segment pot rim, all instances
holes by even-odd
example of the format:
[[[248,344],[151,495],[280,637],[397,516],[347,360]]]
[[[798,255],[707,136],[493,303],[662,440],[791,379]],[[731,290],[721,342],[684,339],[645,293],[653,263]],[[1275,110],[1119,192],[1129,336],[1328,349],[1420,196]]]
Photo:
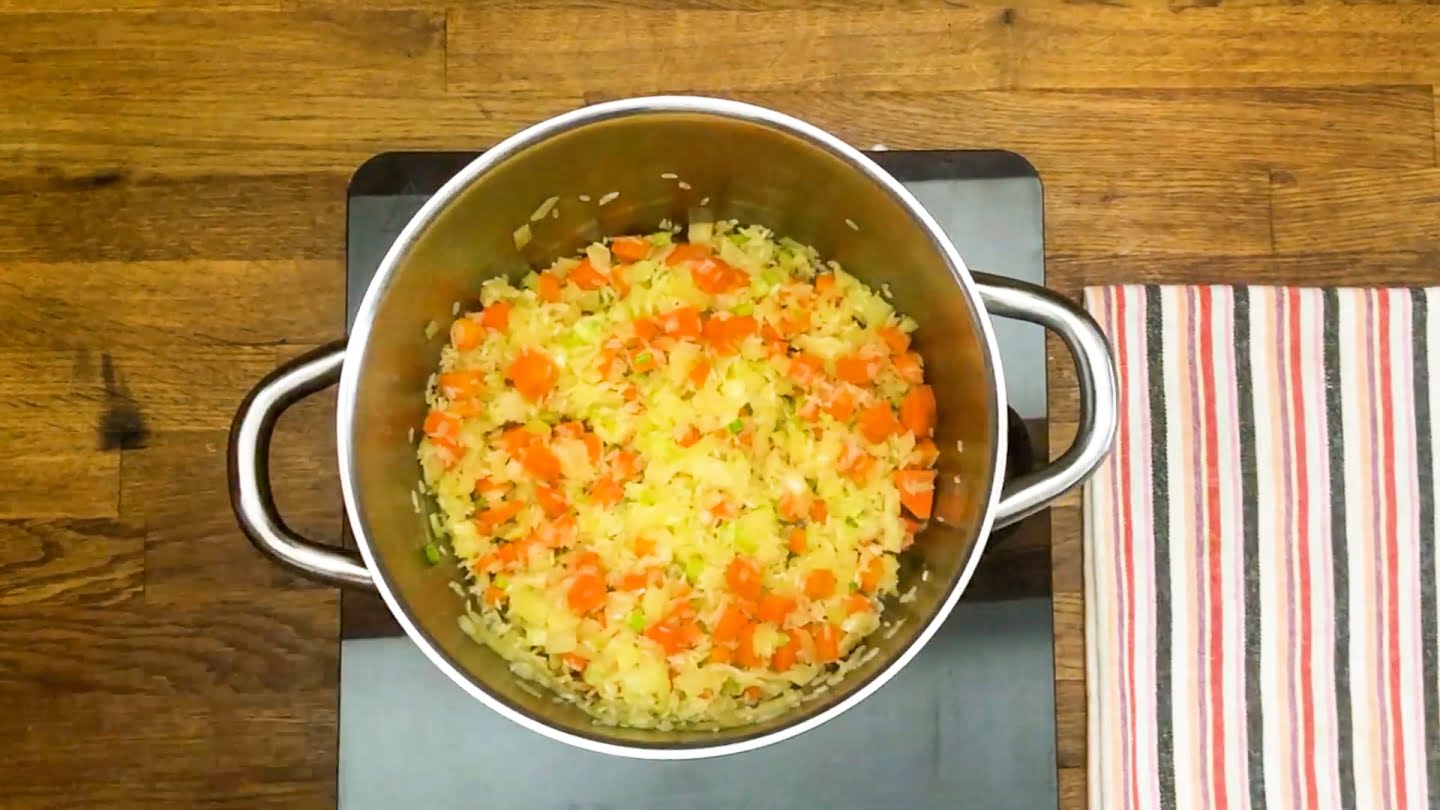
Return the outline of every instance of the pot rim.
[[[911,643],[851,695],[825,710],[780,728],[736,741],[712,745],[656,746],[606,741],[561,730],[512,706],[472,678],[418,627],[390,583],[385,569],[373,550],[358,503],[352,428],[363,359],[371,337],[374,317],[389,282],[419,235],[474,179],[523,150],[572,129],[610,119],[653,113],[693,113],[758,123],[797,136],[837,156],[881,186],[919,222],[948,265],[953,279],[975,311],[994,385],[991,395],[995,415],[1006,412],[1007,398],[998,344],[977,286],[961,256],[935,220],[909,191],[860,151],[822,129],[778,111],[741,102],[698,96],[647,96],[607,102],[581,108],[541,121],[507,138],[478,157],[448,181],[414,215],[387,252],[367,288],[350,333],[339,384],[336,420],[339,471],[346,513],[356,544],[382,599],[406,633],[429,660],[472,697],[510,721],[554,740],[597,753],[646,760],[692,760],[757,750],[816,728],[855,706],[888,682],[925,647],[952,611],[970,581],[987,545],[1001,491],[1002,464],[995,463],[986,504],[969,558],[943,601]],[[1005,458],[1008,433],[997,427],[993,430],[995,459]]]

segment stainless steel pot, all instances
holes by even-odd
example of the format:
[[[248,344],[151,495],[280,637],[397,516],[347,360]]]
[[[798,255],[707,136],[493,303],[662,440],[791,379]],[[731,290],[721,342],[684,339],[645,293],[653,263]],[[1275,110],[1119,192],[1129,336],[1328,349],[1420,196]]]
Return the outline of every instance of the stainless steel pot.
[[[860,702],[900,671],[944,622],[971,577],[990,532],[1042,508],[1092,473],[1111,445],[1116,419],[1115,377],[1107,343],[1092,320],[1073,303],[1040,287],[971,273],[933,219],[901,185],[856,150],[813,126],[767,109],[708,98],[656,97],[600,104],[553,118],[507,139],[462,170],[415,215],[383,261],[364,298],[349,339],[289,362],[258,383],[236,414],[229,447],[230,495],[240,526],[256,546],[279,562],[324,582],[377,590],[407,633],[434,664],[483,704],[527,728],[590,751],[648,759],[691,759],[755,749],[812,729]],[[426,339],[424,325],[450,323],[452,301],[476,300],[482,280],[502,274],[514,277],[605,235],[652,229],[664,217],[681,223],[702,204],[719,217],[759,223],[817,248],[872,286],[889,285],[897,308],[919,320],[916,342],[938,396],[940,461],[934,521],[914,547],[914,563],[902,571],[901,590],[915,587],[915,600],[885,605],[886,619],[904,621],[893,637],[873,640],[880,653],[822,695],[766,723],[718,731],[651,731],[598,726],[573,706],[522,689],[502,659],[464,635],[456,624],[463,604],[448,585],[456,573],[421,560],[427,520],[413,509],[412,496],[419,474],[411,432],[424,419],[423,391],[448,330]],[[1055,463],[1003,486],[1006,396],[990,314],[1036,322],[1060,336],[1076,362],[1082,414],[1074,443]],[[337,381],[339,465],[347,513],[360,553],[315,543],[285,528],[270,494],[267,460],[273,425],[285,407]],[[559,196],[558,215],[531,223],[533,241],[518,251],[512,234],[550,196]]]

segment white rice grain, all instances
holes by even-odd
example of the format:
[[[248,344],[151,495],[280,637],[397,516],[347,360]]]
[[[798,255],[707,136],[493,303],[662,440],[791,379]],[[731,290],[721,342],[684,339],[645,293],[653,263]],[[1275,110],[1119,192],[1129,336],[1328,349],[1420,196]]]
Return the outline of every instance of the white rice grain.
[[[591,197],[587,194],[578,194],[578,200],[582,202],[591,202]]]
[[[407,442],[414,445],[414,428],[413,426],[408,429],[407,435]]]
[[[551,196],[544,201],[530,216],[531,222],[539,221],[549,214],[559,200],[559,196]]]
[[[417,514],[423,514],[418,494],[414,490],[410,490],[410,494],[414,511]]]
[[[708,205],[710,201],[710,197],[703,197],[700,202],[700,206],[703,207]]]
[[[659,175],[663,179],[670,180],[674,180],[678,178],[678,175],[672,172],[666,172]]]
[[[604,195],[599,199],[597,204],[600,206],[604,206],[618,198],[621,193],[617,191],[613,191]]]
[[[461,306],[458,300],[452,303],[451,312],[452,316],[458,315]]]
[[[685,190],[692,190],[692,185],[685,181],[679,181],[677,184],[678,187]]]
[[[859,228],[857,224],[850,218],[845,218],[845,223],[851,230],[859,232]]]
[[[527,246],[532,240],[532,233],[528,223],[521,226],[514,231],[512,235],[513,241],[517,250],[520,250]]]
[[[424,331],[424,335],[427,340],[432,339],[439,333],[439,326],[433,319],[426,324]]]

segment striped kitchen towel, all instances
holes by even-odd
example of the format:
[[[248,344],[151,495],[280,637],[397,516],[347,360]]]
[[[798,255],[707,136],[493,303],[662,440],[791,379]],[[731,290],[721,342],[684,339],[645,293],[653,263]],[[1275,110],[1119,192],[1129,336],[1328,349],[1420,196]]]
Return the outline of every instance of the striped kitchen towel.
[[[1114,452],[1087,486],[1085,499],[1089,797],[1095,810],[1270,808],[1397,810],[1440,807],[1440,675],[1437,671],[1437,431],[1440,409],[1440,289],[1330,289],[1124,286],[1087,289],[1085,302],[1112,340],[1119,370],[1119,430]]]

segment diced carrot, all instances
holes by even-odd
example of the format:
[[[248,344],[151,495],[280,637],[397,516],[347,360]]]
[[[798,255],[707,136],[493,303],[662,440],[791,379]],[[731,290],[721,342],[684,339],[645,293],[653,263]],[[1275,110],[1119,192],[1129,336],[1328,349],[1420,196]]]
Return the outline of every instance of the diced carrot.
[[[699,311],[694,307],[680,307],[659,315],[659,324],[664,333],[675,337],[697,339],[702,335],[703,325]]]
[[[586,433],[581,438],[587,449],[587,455],[592,464],[598,463],[603,452],[603,444],[599,436],[593,433]]]
[[[888,404],[881,402],[860,411],[857,424],[860,432],[869,442],[880,443],[898,431],[902,427]]]
[[[876,329],[879,336],[893,354],[902,354],[908,349],[910,342],[909,336],[897,327],[889,326],[882,326]]]
[[[578,672],[583,672],[588,665],[588,659],[584,656],[574,652],[569,652],[561,655],[560,657],[565,664]]]
[[[712,638],[718,643],[728,643],[738,639],[742,630],[749,621],[746,615],[737,605],[732,603],[726,606],[712,630]]]
[[[518,460],[522,449],[530,445],[538,438],[536,434],[521,426],[517,426],[506,430],[501,433],[500,441],[510,457]]]
[[[834,288],[836,279],[833,273],[824,273],[816,276],[814,284],[814,289],[817,294],[824,295]]]
[[[440,392],[447,399],[453,401],[465,401],[477,399],[483,395],[485,389],[484,380],[484,372],[479,370],[461,370],[440,374],[437,381]]]
[[[822,623],[815,626],[811,633],[815,644],[816,658],[819,663],[826,663],[837,660],[840,652],[839,647],[841,635],[839,628],[834,624]]]
[[[805,576],[804,592],[807,597],[813,600],[825,599],[834,594],[836,587],[836,578],[833,572],[827,569],[815,569]]]
[[[807,539],[805,529],[797,526],[791,529],[788,537],[787,546],[790,552],[797,554],[801,554],[805,552]]]
[[[506,375],[512,382],[517,390],[529,401],[536,402],[548,394],[558,380],[558,370],[545,352],[533,349],[525,349],[520,352],[507,369]]]
[[[732,652],[729,647],[723,646],[717,644],[711,648],[707,662],[714,664],[730,664],[732,657]]]
[[[621,297],[627,296],[632,286],[628,279],[628,271],[631,265],[625,264],[613,265],[610,272],[610,283],[617,291]]]
[[[697,388],[703,386],[707,379],[711,371],[711,363],[707,360],[701,359],[692,368],[687,376],[691,384]]]
[[[654,370],[660,366],[656,350],[646,346],[639,346],[632,352],[630,362],[632,370],[638,373],[645,373]]]
[[[638,399],[639,393],[638,389],[634,384],[629,385],[623,390],[622,395],[627,402],[632,402]]]
[[[439,438],[448,439],[453,441],[458,440],[461,428],[461,421],[454,415],[445,411],[436,409],[430,411],[427,415],[423,425],[424,434],[432,438]]]
[[[641,471],[641,462],[638,455],[629,451],[622,450],[616,452],[613,464],[615,473],[620,480],[628,480],[635,477]]]
[[[904,515],[902,515],[901,520],[907,535],[914,535],[924,528],[924,523]]]
[[[701,437],[700,431],[693,425],[688,425],[679,432],[675,439],[676,443],[683,448],[687,448],[698,442]]]
[[[819,405],[813,400],[808,400],[798,409],[797,414],[803,419],[810,422],[814,422],[818,417],[820,410]],[[815,428],[818,434],[820,428]]]
[[[649,579],[649,574],[645,571],[639,572],[632,572],[623,576],[619,585],[620,590],[631,592],[637,591],[647,587]]]
[[[892,476],[899,491],[902,505],[918,518],[924,520],[929,518],[933,507],[935,470],[926,470],[908,469],[897,471]]]
[[[667,656],[680,652],[684,647],[680,634],[680,629],[677,623],[667,620],[662,620],[646,628],[644,635],[659,645]]]
[[[932,467],[938,459],[938,449],[933,440],[927,437],[918,439],[910,457],[916,467]]]
[[[519,564],[528,560],[532,551],[536,548],[536,543],[531,539],[526,539],[506,543],[498,550],[497,555],[504,568],[512,568]]]
[[[607,347],[602,350],[600,357],[600,362],[598,369],[603,380],[613,380],[621,369],[622,364],[619,359],[620,352],[616,349]]]
[[[537,294],[544,302],[557,302],[561,300],[562,288],[562,283],[558,276],[548,271],[538,274]]]
[[[905,381],[914,384],[919,384],[923,382],[923,362],[919,355],[913,352],[906,352],[896,356],[893,361],[898,375]]]
[[[871,472],[875,465],[875,458],[862,452],[840,471],[857,485],[864,485],[868,480]]]
[[[797,607],[796,600],[792,598],[772,593],[767,593],[760,599],[757,615],[760,620],[773,623],[780,626],[785,620]]]
[[[754,332],[755,324],[753,317],[747,316],[736,316],[724,317],[718,315],[710,317],[704,324],[703,329],[704,340],[714,351],[723,356],[734,354],[738,350],[736,344],[749,334]]]
[[[554,517],[561,515],[568,509],[568,504],[564,496],[559,489],[541,483],[536,489],[536,498],[547,515]]]
[[[718,294],[747,287],[750,283],[748,274],[717,258],[706,257],[696,260],[691,260],[689,264],[692,278],[700,289],[711,294]]]
[[[514,305],[508,301],[498,301],[483,309],[480,319],[482,325],[489,329],[502,332],[508,329],[510,315]]]
[[[541,524],[537,528],[534,536],[536,541],[548,548],[568,548],[573,546],[578,536],[577,522],[574,515],[563,515],[554,519]]]
[[[483,534],[492,532],[496,528],[514,518],[523,508],[523,503],[516,501],[510,501],[482,511],[475,518],[477,526]]]
[[[583,615],[591,612],[602,606],[606,599],[607,591],[603,578],[598,574],[586,571],[576,576],[567,593],[567,600],[570,606],[575,612]]]
[[[559,459],[549,448],[537,442],[521,449],[519,456],[519,461],[527,472],[536,478],[546,481],[553,481],[559,478],[561,470]]]
[[[758,623],[747,621],[740,631],[735,656],[737,663],[744,668],[753,668],[763,665],[764,661],[755,652],[753,644],[754,635],[758,627]]]
[[[809,313],[801,311],[797,313],[785,315],[779,321],[780,336],[789,339],[809,329],[811,322]]]
[[[596,290],[607,285],[607,277],[596,268],[589,259],[585,258],[575,267],[569,271],[567,279],[584,290]]]
[[[457,463],[464,454],[463,447],[457,440],[442,436],[434,436],[429,438],[430,443],[439,450],[438,456],[447,469]]]
[[[811,505],[809,512],[809,517],[812,522],[822,523],[826,521],[828,517],[828,510],[826,504],[823,499],[817,498]]]
[[[644,557],[653,553],[656,548],[656,544],[654,540],[643,536],[639,536],[634,539],[633,548],[637,556]]]
[[[743,556],[736,556],[726,569],[726,580],[731,592],[745,599],[755,601],[759,600],[762,594],[761,573],[758,565],[752,560]]]
[[[587,573],[603,574],[603,565],[598,553],[590,550],[581,550],[570,554],[567,560],[567,565],[570,570],[576,573]]]
[[[796,664],[800,648],[797,641],[787,636],[787,642],[773,653],[771,661],[772,668],[778,672],[785,672]]]
[[[917,437],[929,437],[933,432],[936,415],[936,400],[932,386],[922,384],[914,387],[903,398],[900,410],[900,419],[903,426]]]
[[[583,422],[571,420],[557,424],[552,430],[552,435],[557,438],[577,439],[582,437],[586,431]]]
[[[616,505],[623,499],[624,493],[623,487],[612,478],[606,477],[600,479],[593,484],[589,493],[591,501],[597,505],[606,507]]]
[[[823,364],[819,357],[807,354],[800,354],[790,359],[787,375],[801,385],[807,387],[813,384],[823,371]]]
[[[743,694],[746,699],[751,702],[758,702],[764,694],[759,686],[752,685],[743,689]],[[753,666],[758,665],[758,658],[756,664],[751,664],[747,666]]]
[[[503,603],[506,596],[505,591],[498,587],[492,585],[487,587],[484,593],[483,598],[484,603],[493,607],[497,607]]]
[[[856,354],[841,357],[836,360],[836,376],[843,381],[862,386],[871,384],[878,373],[880,365],[878,361],[873,358]]]
[[[632,328],[638,341],[646,342],[651,341],[660,334],[660,326],[654,319],[648,318],[637,318],[632,321]]]
[[[808,494],[787,492],[779,500],[779,513],[784,520],[791,521],[799,521],[805,516],[811,505],[811,499]]]
[[[859,577],[859,584],[862,590],[867,593],[873,593],[877,590],[884,575],[885,569],[882,557],[876,556],[869,559],[861,569]]]
[[[868,597],[860,594],[852,594],[845,599],[845,607],[847,614],[853,615],[860,613],[872,612],[874,609],[874,605]]]
[[[855,395],[850,390],[843,387],[837,387],[825,409],[836,420],[843,423],[848,422],[853,415],[857,406],[857,401]]]
[[[452,325],[450,331],[451,342],[458,351],[469,351],[479,346],[484,342],[486,335],[485,326],[469,316],[457,319]]]
[[[650,249],[650,243],[647,238],[636,236],[623,236],[614,238],[610,244],[610,250],[613,255],[627,262],[635,262],[646,258]]]
[[[710,249],[702,245],[687,243],[675,244],[665,258],[665,264],[673,266],[686,262],[704,259],[711,255]]]
[[[511,485],[505,482],[498,482],[488,477],[480,477],[475,483],[474,488],[474,492],[488,498],[496,497],[503,494],[509,490]]]

